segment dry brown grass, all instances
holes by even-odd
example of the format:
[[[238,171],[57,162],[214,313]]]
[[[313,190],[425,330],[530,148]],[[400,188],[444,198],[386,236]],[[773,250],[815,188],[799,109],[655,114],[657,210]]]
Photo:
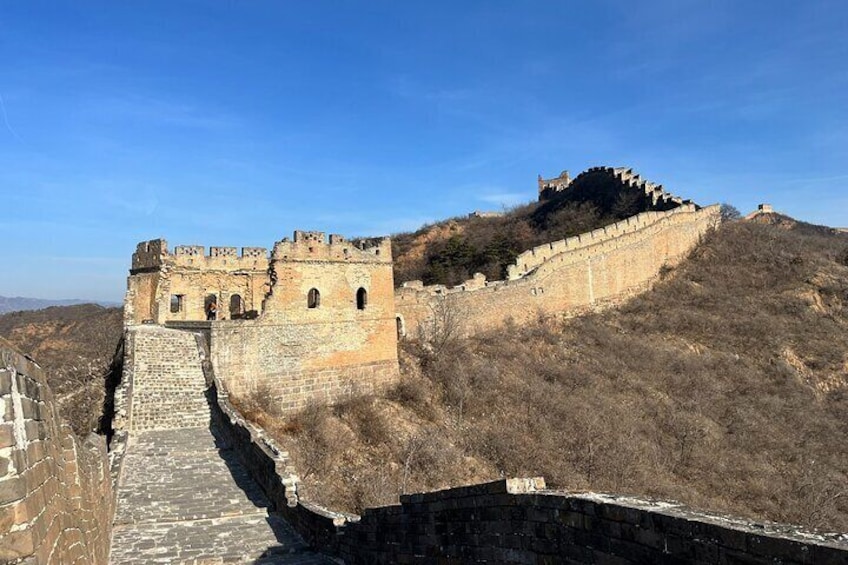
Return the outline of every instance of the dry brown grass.
[[[503,476],[545,476],[551,486],[566,489],[608,491],[680,500],[698,508],[848,532],[848,311],[848,268],[841,262],[848,238],[808,226],[782,227],[736,222],[709,236],[687,261],[655,288],[614,311],[564,321],[549,319],[447,344],[438,356],[420,343],[406,343],[401,353],[403,379],[386,396],[355,399],[334,408],[313,407],[294,418],[299,425],[281,424],[276,435],[293,453],[308,499],[355,512],[365,506],[395,501],[399,492],[430,489]]]

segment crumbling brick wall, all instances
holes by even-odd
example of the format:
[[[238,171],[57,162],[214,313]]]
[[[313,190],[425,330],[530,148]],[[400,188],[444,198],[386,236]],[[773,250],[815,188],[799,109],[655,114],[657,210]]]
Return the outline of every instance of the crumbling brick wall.
[[[178,246],[170,254],[166,240],[159,239],[139,243],[133,257],[125,298],[124,315],[126,325],[140,324],[147,321],[160,324],[170,321],[206,320],[209,299],[214,296],[217,307],[217,319],[237,318],[259,310],[270,286],[268,254],[266,248],[244,247],[240,252],[234,247],[210,247],[207,254],[204,246]]]
[[[94,434],[82,441],[74,436],[69,426],[60,420],[45,375],[39,366],[0,337],[0,413],[4,414],[0,428],[0,562],[37,564],[56,563],[105,564],[108,556],[113,502],[105,439]]]

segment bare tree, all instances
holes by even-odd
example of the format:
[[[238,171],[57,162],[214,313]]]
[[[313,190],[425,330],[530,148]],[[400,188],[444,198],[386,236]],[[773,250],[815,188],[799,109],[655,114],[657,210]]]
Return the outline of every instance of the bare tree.
[[[433,356],[438,356],[448,351],[456,345],[464,333],[465,318],[462,307],[455,301],[444,296],[440,296],[429,304],[429,316],[418,326],[419,338]]]
[[[740,220],[742,216],[738,209],[734,206],[728,203],[722,203],[720,206],[720,213],[722,222],[727,222]]]

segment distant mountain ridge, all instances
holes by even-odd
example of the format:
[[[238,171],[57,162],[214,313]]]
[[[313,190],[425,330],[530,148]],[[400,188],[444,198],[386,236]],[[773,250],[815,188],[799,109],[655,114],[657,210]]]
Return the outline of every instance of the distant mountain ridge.
[[[38,310],[54,306],[67,306],[91,303],[98,304],[105,307],[112,307],[121,305],[117,302],[101,301],[95,301],[76,299],[70,299],[54,300],[23,297],[10,297],[0,296],[0,314],[17,311],[23,311]]]

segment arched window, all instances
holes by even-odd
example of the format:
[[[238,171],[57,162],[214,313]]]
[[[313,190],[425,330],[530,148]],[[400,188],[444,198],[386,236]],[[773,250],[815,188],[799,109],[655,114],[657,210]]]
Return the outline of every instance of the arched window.
[[[308,307],[310,309],[314,308],[318,308],[320,305],[320,293],[317,289],[313,288],[309,290],[307,299]]]
[[[367,291],[363,288],[359,288],[356,294],[356,299],[357,309],[364,310],[366,306],[367,302]]]
[[[401,315],[397,315],[396,317],[397,335],[398,339],[405,337],[406,333],[405,323],[403,318]]]
[[[231,319],[236,319],[240,317],[243,311],[243,307],[242,300],[241,296],[237,294],[230,295],[229,306],[229,313]]]

